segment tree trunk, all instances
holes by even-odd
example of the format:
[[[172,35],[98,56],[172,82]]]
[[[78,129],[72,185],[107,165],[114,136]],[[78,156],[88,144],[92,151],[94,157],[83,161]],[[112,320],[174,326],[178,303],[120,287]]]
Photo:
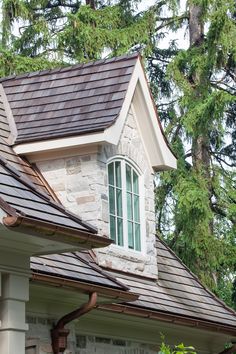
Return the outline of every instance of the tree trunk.
[[[96,7],[95,0],[86,0],[86,5],[88,5],[93,9],[97,8]]]
[[[192,157],[193,167],[196,173],[204,177],[205,180],[209,198],[209,211],[211,208],[212,184],[211,178],[211,174],[210,167],[211,169],[210,148],[210,132],[207,125],[200,130],[196,126],[196,130],[193,135],[192,144]],[[202,20],[202,7],[194,4],[190,5],[189,12],[189,26],[190,44],[190,48],[197,47],[203,43],[204,39],[204,30]],[[208,79],[204,77],[199,77],[198,73],[194,73],[190,79],[194,85],[195,89],[195,95],[196,99],[201,99],[201,88],[203,83],[202,81]],[[209,221],[208,234],[213,236],[213,220]],[[212,278],[216,282],[214,275],[212,273]],[[204,117],[202,117],[202,121],[204,121]]]
[[[202,168],[206,178],[210,178],[209,169],[210,165],[209,142],[208,131],[203,131],[201,132],[196,132],[193,138],[192,147],[192,155],[193,165],[196,170]],[[189,27],[190,43],[190,47],[195,47],[201,45],[204,39],[203,26],[201,18],[202,14],[202,9],[199,5],[191,4],[189,10]],[[196,88],[195,87],[196,93],[196,98],[200,97],[201,93],[198,88],[201,80],[195,72],[190,79]]]

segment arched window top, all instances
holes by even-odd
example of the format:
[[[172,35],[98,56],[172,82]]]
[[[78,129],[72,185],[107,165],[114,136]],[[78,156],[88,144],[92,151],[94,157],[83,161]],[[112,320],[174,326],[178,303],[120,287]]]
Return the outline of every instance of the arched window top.
[[[110,232],[110,236],[117,245],[130,249],[141,251],[141,230],[140,207],[140,175],[135,167],[128,160],[117,157],[108,162],[108,175],[109,197]]]

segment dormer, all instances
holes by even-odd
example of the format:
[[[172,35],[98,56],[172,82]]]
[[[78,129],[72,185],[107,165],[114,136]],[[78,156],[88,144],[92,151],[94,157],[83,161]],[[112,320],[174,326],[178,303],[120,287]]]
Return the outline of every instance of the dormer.
[[[157,269],[155,239],[154,180],[154,172],[176,168],[176,159],[171,150],[163,133],[150,92],[139,55],[127,56],[59,69],[33,73],[6,79],[2,83],[10,109],[10,114],[14,116],[17,134],[13,144],[16,153],[26,157],[37,166],[47,182],[65,207],[98,229],[98,234],[112,239],[114,243],[110,246],[96,251],[99,264],[105,268],[129,272],[152,278],[157,278]]]

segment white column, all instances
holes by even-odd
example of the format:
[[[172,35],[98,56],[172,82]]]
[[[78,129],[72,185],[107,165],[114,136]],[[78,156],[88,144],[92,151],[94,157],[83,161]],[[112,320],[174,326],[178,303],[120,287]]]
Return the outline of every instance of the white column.
[[[29,271],[27,271],[22,263],[20,264],[18,269],[14,266],[9,269],[6,261],[5,265],[1,262],[4,256],[0,255],[1,286],[0,301],[0,354],[25,354],[25,332],[29,329],[25,321],[26,316],[25,311],[25,304],[29,299]],[[16,261],[17,256],[15,259],[10,257]]]

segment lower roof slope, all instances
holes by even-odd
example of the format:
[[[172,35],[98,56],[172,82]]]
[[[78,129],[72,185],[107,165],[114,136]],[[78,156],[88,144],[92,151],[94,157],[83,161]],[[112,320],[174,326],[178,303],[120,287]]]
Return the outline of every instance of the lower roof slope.
[[[96,265],[94,258],[87,252],[73,254],[53,255],[41,257],[31,257],[31,269],[36,274],[48,275],[62,279],[68,279],[88,284],[103,285],[109,288],[124,286],[133,294],[139,297],[137,300],[119,305],[104,305],[102,308],[123,312],[132,313],[135,309],[142,317],[142,311],[146,311],[154,315],[150,317],[155,319],[155,314],[164,318],[165,316],[180,320],[181,323],[186,321],[195,322],[198,326],[205,325],[216,328],[220,330],[236,334],[236,314],[233,310],[229,308],[213,294],[201,285],[199,281],[168,247],[166,246],[164,242],[158,239],[157,241],[158,261],[158,269],[159,273],[157,282],[146,278],[127,273],[120,273],[112,270],[104,272],[100,267]],[[114,286],[114,281],[117,282]]]
[[[26,163],[15,155],[14,151],[10,148],[5,140],[0,137],[0,208],[4,210],[8,217],[3,218],[0,222],[9,227],[15,227],[15,226],[32,228],[35,224],[40,229],[49,230],[54,234],[69,235],[70,239],[73,244],[84,243],[84,248],[89,247],[103,247],[110,244],[110,240],[97,235],[97,230],[89,224],[84,222],[78,217],[68,211],[60,204],[54,201],[46,191],[42,183],[32,168]]]
[[[236,336],[236,313],[228,307],[212,293],[203,286],[198,279],[165,244],[165,243],[158,238],[157,243],[158,280],[157,282],[128,274],[111,272],[112,275],[129,287],[132,292],[139,295],[139,300],[125,305],[133,308],[147,310],[154,313],[158,313],[188,320],[194,320],[199,323],[204,322],[213,324],[217,327],[227,327],[232,328]]]
[[[58,254],[36,257],[31,257],[31,268],[34,274],[48,275],[60,278],[64,278],[80,282],[91,284],[101,285],[107,287],[123,290],[127,290],[129,288],[118,281],[113,277],[110,276],[99,267],[91,263],[83,257],[83,254],[75,253],[68,253],[57,255]]]

